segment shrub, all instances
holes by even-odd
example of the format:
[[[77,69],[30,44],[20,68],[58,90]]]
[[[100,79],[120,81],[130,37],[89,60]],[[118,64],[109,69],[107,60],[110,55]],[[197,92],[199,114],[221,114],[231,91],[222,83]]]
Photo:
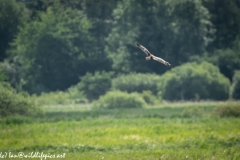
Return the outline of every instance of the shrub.
[[[98,99],[100,95],[104,95],[111,87],[111,79],[113,75],[113,72],[107,72],[103,71],[103,72],[96,71],[94,74],[88,73],[85,76],[81,77],[81,80],[77,85],[78,90],[83,92],[90,101],[95,100],[93,99]]]
[[[33,97],[38,104],[42,105],[46,105],[61,104],[69,104],[74,103],[74,100],[70,99],[70,97],[69,93],[61,91],[57,91],[55,92],[43,93],[42,92],[40,96],[33,95]]]
[[[3,81],[5,81],[7,78],[6,74],[4,72],[1,67],[1,64],[0,67],[0,82]]]
[[[230,98],[236,99],[240,99],[240,70],[236,71],[235,70],[234,74],[231,87],[230,92]]]
[[[196,106],[191,106],[193,107],[186,107],[182,112],[182,117],[187,118],[196,118],[204,116],[203,115],[204,110],[200,107]]]
[[[222,49],[218,49],[214,51],[213,56],[216,57],[217,62],[216,60],[218,66],[224,75],[230,79],[232,78],[234,74],[234,70],[236,69],[240,69],[240,62],[239,64],[240,57],[240,53],[239,55],[240,49],[240,38],[238,35],[235,40],[232,44],[231,48]]]
[[[158,84],[159,89],[162,94],[162,98],[168,100],[198,100],[203,99],[224,100],[229,98],[229,92],[230,82],[225,76],[220,73],[218,68],[211,64],[206,62],[202,62],[201,64],[193,63],[188,63],[178,67],[173,68],[171,71],[167,72],[161,76],[160,82]]]
[[[145,90],[150,90],[155,96],[158,92],[157,87],[157,82],[158,82],[160,78],[161,77],[155,74],[149,74],[137,73],[133,73],[131,74],[125,75],[121,75],[118,77],[113,79],[112,82],[112,87],[115,91],[116,90],[126,91],[130,93],[133,92],[139,92],[139,93]]]
[[[80,91],[79,92],[78,88],[75,86],[68,88],[68,90],[64,92],[62,91],[58,91],[46,93],[42,92],[41,95],[37,96],[38,95],[32,95],[32,96],[37,103],[41,105],[48,105],[65,104],[71,104],[82,103],[86,103],[87,101],[87,100],[84,94]]]
[[[83,92],[84,91],[80,91],[77,86],[73,86],[69,88],[68,87],[67,93],[69,94],[69,98],[74,102],[72,103],[87,103],[88,101],[86,97]]]
[[[11,84],[2,82],[0,84],[0,116],[4,117],[7,116],[12,115],[16,115],[33,116],[40,115],[42,112],[35,102],[33,100],[28,93],[25,92],[17,93],[16,92],[10,85]]]
[[[6,118],[5,118],[3,122],[8,125],[13,124],[20,125],[21,124],[25,124],[32,123],[33,122],[33,118],[21,116],[10,116]]]
[[[157,96],[153,95],[151,91],[147,90],[143,91],[140,95],[142,96],[146,103],[152,105],[157,103],[161,101],[161,98],[159,97],[155,97]]]
[[[111,91],[109,92],[103,96],[100,97],[99,100],[98,100],[93,103],[93,107],[96,108],[105,108],[109,109],[118,108],[140,108],[145,107],[146,103],[145,102],[141,96],[138,95],[140,94],[134,93],[130,93],[130,94],[126,92],[118,91]]]
[[[222,105],[218,107],[214,110],[214,115],[216,115],[222,117],[240,117],[240,103],[238,102],[229,102],[229,103]]]

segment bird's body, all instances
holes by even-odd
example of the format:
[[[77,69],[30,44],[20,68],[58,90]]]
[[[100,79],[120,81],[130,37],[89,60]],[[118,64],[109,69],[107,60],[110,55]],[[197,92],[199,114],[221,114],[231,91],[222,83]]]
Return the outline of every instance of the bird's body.
[[[146,60],[151,60],[152,59],[164,64],[164,65],[168,66],[172,65],[171,64],[159,57],[155,56],[152,54],[144,47],[140,44],[138,43],[135,44],[141,49],[141,50],[147,54]]]

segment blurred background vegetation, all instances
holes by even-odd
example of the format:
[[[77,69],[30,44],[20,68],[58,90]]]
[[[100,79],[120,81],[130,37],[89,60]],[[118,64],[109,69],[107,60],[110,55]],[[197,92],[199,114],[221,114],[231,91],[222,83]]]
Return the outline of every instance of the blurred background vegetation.
[[[0,108],[1,117],[17,113],[21,115],[29,115],[42,114],[39,106],[49,104],[69,104],[94,102],[92,106],[105,108],[126,107],[140,107],[149,104],[155,104],[166,100],[170,101],[189,100],[195,101],[206,100],[217,100],[240,99],[240,0],[234,0],[130,0],[67,0],[1,0],[0,5]],[[166,60],[172,64],[171,69],[155,61],[146,62],[144,53],[135,46],[135,42],[139,42],[149,49],[152,53]]]

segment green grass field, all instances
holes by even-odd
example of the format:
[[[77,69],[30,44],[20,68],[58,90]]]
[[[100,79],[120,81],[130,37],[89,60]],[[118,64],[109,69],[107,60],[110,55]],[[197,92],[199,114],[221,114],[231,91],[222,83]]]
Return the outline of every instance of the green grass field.
[[[240,159],[240,118],[220,118],[212,115],[214,108],[224,102],[203,102],[201,103],[169,103],[158,106],[152,106],[144,109],[98,110],[93,111],[88,105],[45,106],[46,111],[45,116],[38,118],[10,117],[1,120],[0,139],[0,158],[5,154],[9,155],[1,159],[10,159],[9,154],[17,154],[22,151],[25,155],[37,152],[52,155],[62,155],[62,159],[69,159],[90,160],[105,159],[109,160],[138,159],[155,160],[186,159],[197,160],[195,159],[236,160]],[[53,159],[61,159],[56,157]]]

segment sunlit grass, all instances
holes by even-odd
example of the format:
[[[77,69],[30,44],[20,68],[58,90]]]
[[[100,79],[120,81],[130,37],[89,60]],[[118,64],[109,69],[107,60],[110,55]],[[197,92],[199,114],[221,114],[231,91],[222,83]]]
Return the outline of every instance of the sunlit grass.
[[[87,103],[85,104],[73,104],[63,105],[59,104],[53,105],[44,105],[43,107],[46,112],[68,112],[75,111],[73,112],[80,111],[87,111],[91,110],[91,104]]]
[[[225,159],[240,159],[240,118],[222,118],[211,116],[212,111],[215,107],[207,106],[194,106],[201,109],[196,111],[202,112],[199,117],[190,117],[183,114],[184,113],[191,114],[195,112],[187,108],[193,109],[185,104],[187,106],[165,107],[150,107],[141,109],[101,110],[93,111],[87,106],[78,106],[75,111],[70,109],[66,111],[67,106],[52,106],[46,113],[45,117],[27,120],[26,122],[20,123],[13,122],[5,123],[3,119],[0,128],[0,152],[23,152],[27,153],[32,151],[56,154],[57,153],[66,153],[66,159],[134,159]],[[56,107],[60,107],[58,111],[54,112]]]
[[[202,152],[212,156],[218,152],[219,158],[224,155],[223,153],[228,151],[233,152],[236,157],[240,158],[240,153],[236,153],[240,146],[240,128],[239,130],[240,119],[231,118],[225,119],[214,119],[210,118],[192,119],[186,119],[174,118],[172,119],[145,118],[141,119],[102,119],[65,122],[34,124],[27,124],[11,126],[6,125],[1,127],[0,136],[1,141],[0,148],[1,151],[23,151],[28,152],[32,151],[59,152],[82,154],[86,156],[85,153],[91,157],[91,152],[103,153],[106,157],[110,153],[111,156],[126,158],[130,155],[138,157],[141,155],[146,157],[148,154],[153,153],[151,157],[163,155],[166,153],[171,154],[167,157],[176,157],[179,153],[185,154],[191,157],[195,156],[199,158],[202,156]],[[192,153],[188,152],[192,149]],[[223,150],[220,154],[219,150]],[[140,153],[136,155],[134,152]]]
[[[149,106],[150,108],[169,107],[174,108],[181,107],[179,108],[184,107],[211,107],[209,108],[213,107],[217,107],[225,104],[233,104],[240,103],[240,101],[178,101],[174,102],[164,101],[161,103],[157,104],[153,106]]]

